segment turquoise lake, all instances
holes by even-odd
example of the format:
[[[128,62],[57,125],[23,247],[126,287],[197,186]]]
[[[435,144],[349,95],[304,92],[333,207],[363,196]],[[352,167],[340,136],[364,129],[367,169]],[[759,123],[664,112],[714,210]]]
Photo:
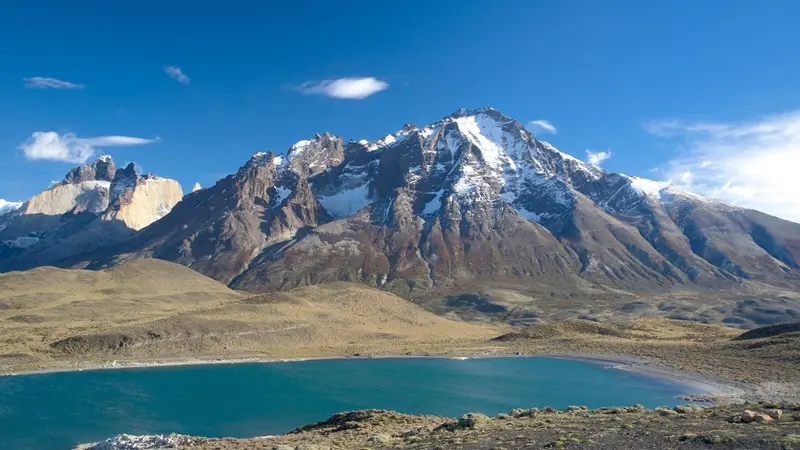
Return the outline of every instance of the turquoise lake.
[[[640,404],[650,407],[678,404],[676,395],[685,391],[680,385],[626,371],[607,369],[598,364],[565,359],[516,357],[457,360],[429,358],[347,359],[276,363],[245,363],[86,371],[0,377],[0,449],[68,449],[79,443],[98,441],[119,433],[140,434],[183,433],[192,435],[250,437],[284,433],[298,426],[326,419],[335,412],[369,408],[389,409],[409,413],[457,416],[467,412],[480,412],[491,415],[516,408],[579,405],[594,407]]]

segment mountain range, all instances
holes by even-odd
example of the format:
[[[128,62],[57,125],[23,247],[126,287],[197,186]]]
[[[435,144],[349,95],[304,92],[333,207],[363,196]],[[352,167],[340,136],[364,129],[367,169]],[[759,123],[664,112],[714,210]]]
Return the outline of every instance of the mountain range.
[[[132,167],[116,171],[108,157],[71,171],[64,180],[22,204],[0,205],[0,271],[47,265],[99,269],[140,258],[156,258],[180,263],[239,290],[259,292],[341,280],[365,283],[414,299],[443,298],[454,308],[461,302],[486,303],[479,292],[489,287],[521,293],[529,303],[551,298],[571,299],[602,293],[602,297],[692,291],[754,294],[797,291],[800,284],[800,224],[706,198],[673,185],[606,171],[572,157],[536,137],[520,123],[491,108],[458,111],[422,128],[408,124],[376,141],[346,141],[327,132],[295,143],[284,156],[267,152],[254,154],[236,173],[183,196],[175,181],[136,174]]]
[[[124,240],[168,213],[183,195],[180,185],[175,181],[161,178],[151,174],[145,175],[137,174],[134,162],[119,170],[109,156],[102,156],[94,162],[71,170],[62,181],[54,183],[47,189],[24,202],[0,202],[0,271],[27,269],[45,265],[63,265],[64,260],[75,255],[111,246]]]

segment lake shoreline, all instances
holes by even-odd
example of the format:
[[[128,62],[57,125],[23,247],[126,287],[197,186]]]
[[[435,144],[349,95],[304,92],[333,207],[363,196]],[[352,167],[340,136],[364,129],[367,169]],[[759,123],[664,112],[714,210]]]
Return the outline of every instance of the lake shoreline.
[[[515,353],[505,354],[428,354],[412,355],[326,356],[290,358],[257,358],[203,359],[147,360],[118,361],[102,364],[92,364],[76,367],[59,367],[0,374],[0,376],[14,376],[37,375],[56,373],[151,368],[209,365],[290,363],[295,362],[329,360],[372,359],[408,359],[425,358],[458,360],[500,358],[544,358],[565,359],[601,365],[608,369],[629,371],[675,384],[686,390],[682,395],[696,395],[727,401],[740,401],[749,397],[754,390],[749,384],[732,380],[722,377],[715,377],[679,370],[663,365],[656,364],[641,358],[631,356],[614,354],[597,354],[565,352],[549,354],[519,354]]]
[[[491,417],[479,415],[457,417],[415,415],[383,410],[357,410],[337,413],[325,421],[306,425],[291,433],[250,438],[217,438],[178,434],[167,435],[117,435],[102,441],[78,445],[74,450],[100,450],[140,448],[189,448],[201,450],[332,448],[374,448],[376,444],[391,444],[383,448],[462,448],[464,442],[484,444],[480,448],[564,448],[566,443],[571,448],[603,448],[631,448],[633,441],[636,448],[705,448],[709,446],[725,449],[758,448],[779,450],[789,448],[800,434],[800,420],[784,414],[768,421],[769,425],[730,423],[743,415],[745,409],[755,410],[749,414],[774,417],[777,405],[782,412],[800,411],[798,404],[780,402],[775,405],[724,404],[707,406],[687,405],[649,409],[640,405],[594,408],[572,406],[567,408],[517,409]],[[566,432],[553,434],[553,429],[570,431],[565,439]],[[620,428],[620,421],[628,425]]]
[[[611,369],[629,371],[657,379],[666,380],[693,391],[684,393],[686,395],[699,395],[703,398],[712,398],[716,401],[739,402],[752,397],[756,387],[748,383],[735,381],[722,377],[715,377],[671,368],[665,365],[656,364],[641,358],[622,355],[599,355],[576,353],[559,354],[550,356],[554,358],[567,359],[599,364]]]

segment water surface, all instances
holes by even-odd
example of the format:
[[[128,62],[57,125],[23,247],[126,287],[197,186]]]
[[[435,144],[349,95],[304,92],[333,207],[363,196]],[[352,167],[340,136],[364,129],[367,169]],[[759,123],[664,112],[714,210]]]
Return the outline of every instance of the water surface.
[[[323,420],[335,412],[368,408],[389,409],[407,413],[455,416],[468,412],[480,412],[491,415],[519,407],[585,405],[591,408],[639,403],[649,407],[677,404],[675,396],[685,390],[673,383],[626,371],[605,369],[602,365],[580,361],[549,358],[496,358],[460,360],[425,358],[398,358],[394,359],[347,359],[278,363],[244,363],[86,371],[0,377],[0,449],[66,449],[80,443],[97,441],[119,433],[148,434],[175,432],[194,435],[248,437],[283,433],[301,425]]]

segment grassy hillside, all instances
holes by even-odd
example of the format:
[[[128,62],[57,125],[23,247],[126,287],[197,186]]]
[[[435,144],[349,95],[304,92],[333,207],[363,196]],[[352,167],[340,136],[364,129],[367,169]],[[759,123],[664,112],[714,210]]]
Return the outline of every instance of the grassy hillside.
[[[80,367],[137,362],[256,358],[269,359],[361,355],[564,354],[633,356],[675,369],[757,383],[776,382],[765,395],[787,395],[784,387],[800,381],[800,341],[794,325],[758,329],[745,333],[733,327],[659,318],[620,318],[598,321],[567,319],[520,328],[496,323],[470,323],[439,316],[395,295],[362,285],[342,282],[297,288],[291,291],[257,295],[236,292],[183,266],[156,260],[142,260],[98,272],[47,268],[0,275],[0,373],[40,368]]]
[[[99,272],[43,268],[0,275],[0,372],[38,367],[54,367],[120,361],[262,357],[279,358],[365,354],[394,354],[457,351],[461,348],[474,348],[507,330],[504,326],[474,325],[441,318],[394,295],[358,284],[342,283],[304,287],[288,292],[252,296],[230,290],[225,286],[182,266],[158,260],[141,260]]]

